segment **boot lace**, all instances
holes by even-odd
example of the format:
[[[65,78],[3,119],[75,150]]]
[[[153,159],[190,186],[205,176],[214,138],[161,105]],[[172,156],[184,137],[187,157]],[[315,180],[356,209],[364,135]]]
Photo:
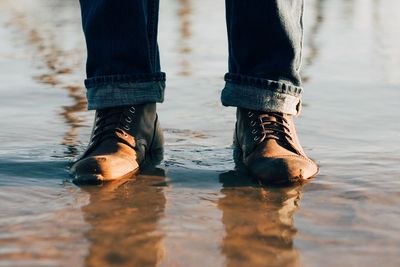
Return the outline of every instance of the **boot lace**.
[[[128,137],[127,131],[130,132],[136,109],[133,105],[129,107],[117,108],[102,109],[97,111],[94,129],[91,142],[92,144],[100,142],[105,139],[111,137],[115,138],[116,137],[115,133],[117,132],[121,133],[124,137]]]
[[[274,139],[279,140],[283,138],[287,138],[291,141],[293,141],[293,138],[290,132],[289,124],[286,118],[284,118],[283,114],[275,112],[262,112],[248,111],[247,115],[251,119],[250,124],[252,128],[251,132],[254,137],[254,141],[261,142],[266,139]]]

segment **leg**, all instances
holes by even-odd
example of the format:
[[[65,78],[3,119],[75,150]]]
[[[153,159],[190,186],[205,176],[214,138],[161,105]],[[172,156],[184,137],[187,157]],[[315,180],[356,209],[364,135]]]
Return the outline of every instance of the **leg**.
[[[238,107],[237,116],[237,122],[235,134],[236,158],[247,166],[256,176],[265,181],[271,182],[294,181],[307,179],[315,175],[318,169],[316,165],[306,157],[297,139],[292,119],[292,115],[298,114],[301,106],[300,96],[302,91],[299,71],[301,61],[303,26],[302,18],[303,14],[303,0],[272,0],[268,1],[260,0],[226,0],[226,10],[229,46],[229,73],[225,75],[226,84],[221,97],[224,105]]]
[[[83,29],[85,34],[88,54],[87,65],[87,78],[85,82],[88,91],[87,93],[89,109],[102,109],[110,107],[141,104],[151,102],[162,102],[165,84],[165,74],[160,71],[159,55],[157,43],[157,32],[159,0],[121,0],[117,1],[105,0],[80,0],[81,5]]]
[[[75,183],[96,183],[100,181],[116,180],[135,174],[143,163],[151,159],[157,161],[161,159],[163,139],[156,112],[156,102],[162,102],[165,83],[165,74],[160,71],[160,67],[157,43],[157,28],[159,0],[81,0],[83,27],[86,39],[88,52],[86,85],[87,89],[88,107],[96,110],[96,117],[89,145],[86,150],[72,165],[71,170]]]

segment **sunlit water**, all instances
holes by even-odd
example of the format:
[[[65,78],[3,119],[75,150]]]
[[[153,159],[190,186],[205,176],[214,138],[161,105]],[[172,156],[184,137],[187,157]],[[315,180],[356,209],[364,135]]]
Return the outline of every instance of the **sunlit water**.
[[[307,151],[321,166],[321,175],[303,187],[277,188],[261,188],[244,175],[235,173],[230,149],[234,120],[234,109],[222,107],[219,101],[227,59],[223,1],[161,0],[160,29],[160,43],[163,67],[168,74],[166,102],[158,108],[167,139],[165,161],[158,169],[149,171],[132,180],[95,187],[80,188],[69,182],[68,162],[83,149],[89,135],[93,113],[86,111],[83,87],[85,48],[81,31],[78,2],[70,0],[12,0],[0,2],[0,107],[0,266],[295,266],[400,266],[400,123],[398,118],[400,111],[400,2],[395,0],[307,0],[304,64],[305,95],[303,112],[297,123],[302,143]]]

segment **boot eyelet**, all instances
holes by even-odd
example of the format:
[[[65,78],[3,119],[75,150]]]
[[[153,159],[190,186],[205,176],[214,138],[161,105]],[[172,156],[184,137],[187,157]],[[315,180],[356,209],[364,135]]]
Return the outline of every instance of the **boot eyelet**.
[[[134,108],[133,106],[129,108],[129,112],[133,114],[134,114],[136,110],[135,107]]]
[[[257,132],[256,128],[255,130],[254,128],[251,133],[254,134],[258,133]]]
[[[253,126],[257,125],[256,124],[256,122],[255,121],[251,121],[250,125]]]
[[[261,139],[259,138],[261,137],[257,136],[255,138],[254,136],[254,141],[257,141]]]
[[[128,117],[125,118],[125,120],[127,123],[131,123],[132,122],[132,118],[128,116]]]
[[[130,127],[126,125],[125,126],[124,124],[123,129],[129,131],[130,129]]]
[[[253,112],[249,111],[248,113],[248,117],[251,117],[255,114]]]

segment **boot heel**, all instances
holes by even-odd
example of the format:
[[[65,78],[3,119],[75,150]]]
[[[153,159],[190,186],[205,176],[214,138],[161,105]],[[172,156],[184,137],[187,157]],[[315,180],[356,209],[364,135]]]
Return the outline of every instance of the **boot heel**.
[[[156,113],[156,119],[154,123],[154,127],[153,138],[149,151],[147,153],[146,158],[146,162],[152,165],[157,165],[161,163],[163,159],[164,153],[164,138],[162,130],[159,123],[158,115]]]
[[[239,147],[235,146],[233,149],[233,156],[234,162],[236,166],[242,166],[243,164],[243,153],[241,149]]]
[[[159,148],[154,148],[149,151],[148,153],[148,157],[146,157],[146,162],[149,164],[153,165],[157,165],[161,163],[163,159],[164,151],[163,147],[157,147]]]

